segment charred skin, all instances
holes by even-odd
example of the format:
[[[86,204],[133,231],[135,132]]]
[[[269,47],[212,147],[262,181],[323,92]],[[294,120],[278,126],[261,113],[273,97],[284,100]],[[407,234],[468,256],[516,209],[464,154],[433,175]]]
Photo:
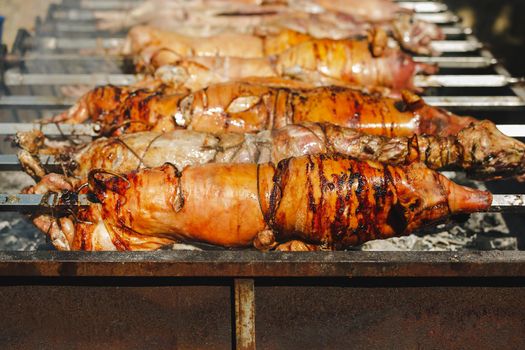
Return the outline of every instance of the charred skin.
[[[271,164],[210,164],[187,168],[181,173],[168,164],[158,168],[146,169],[121,176],[106,176],[94,170],[90,177],[90,186],[102,204],[97,205],[98,213],[90,213],[83,219],[91,221],[102,218],[117,249],[134,250],[143,248],[142,244],[151,236],[153,246],[165,239],[199,241],[229,247],[244,247],[252,244],[258,233],[270,227],[279,243],[297,239],[329,249],[343,249],[369,240],[408,234],[424,226],[446,219],[452,214],[486,210],[491,204],[491,193],[466,188],[455,184],[420,164],[414,164],[407,167],[393,167],[371,162],[363,162],[342,156],[321,156],[293,158],[281,161],[276,168]],[[88,238],[93,226],[77,222],[76,229]],[[206,210],[202,210],[202,204],[206,202]],[[134,239],[142,243],[135,246]]]
[[[424,226],[443,220],[453,213],[470,212],[486,209],[491,204],[491,195],[487,192],[472,190],[457,185],[420,164],[413,164],[407,167],[394,167],[371,162],[362,162],[341,156],[322,156],[315,157],[302,157],[281,161],[275,171],[267,171],[272,174],[272,181],[263,182],[260,187],[261,205],[268,226],[279,234],[281,241],[296,238],[325,246],[331,249],[342,249],[375,239],[404,235]]]
[[[473,123],[478,122],[474,118],[457,116],[444,110],[426,105],[422,98],[405,92],[402,99],[393,99],[369,95],[356,90],[339,87],[322,87],[304,90],[245,83],[225,83],[211,86],[188,95],[180,94],[165,95],[160,92],[140,90],[127,94],[116,102],[119,88],[111,86],[96,89],[82,98],[78,105],[58,117],[55,121],[69,118],[69,122],[80,122],[89,118],[101,126],[102,134],[109,135],[152,130],[165,132],[182,127],[194,130],[215,133],[231,132],[242,133],[278,128],[289,124],[305,122],[325,122],[349,128],[353,128],[368,134],[388,136],[410,136],[414,134],[423,134],[443,136],[453,135]],[[98,99],[99,95],[108,96],[109,101]]]

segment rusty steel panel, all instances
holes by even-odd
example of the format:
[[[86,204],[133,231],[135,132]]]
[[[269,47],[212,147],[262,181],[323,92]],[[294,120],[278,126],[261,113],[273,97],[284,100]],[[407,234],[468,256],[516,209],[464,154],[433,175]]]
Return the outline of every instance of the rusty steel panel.
[[[177,251],[161,250],[150,252],[69,252],[47,251],[25,252],[0,252],[0,276],[102,276],[217,277],[390,277],[525,277],[525,251],[424,252],[374,252],[358,251],[336,252],[271,252],[265,253],[244,250],[240,251],[223,250],[219,251]]]
[[[325,286],[321,288],[310,286],[289,287],[257,286],[256,302],[257,308],[257,345],[264,349],[433,349],[525,349],[525,289],[506,287],[478,287],[474,286],[460,287],[420,285],[416,287],[390,287],[386,286],[358,287]]]
[[[231,349],[231,340],[230,285],[186,285],[173,282],[163,285],[141,285],[125,282],[121,285],[115,284],[113,280],[105,279],[101,285],[93,285],[88,281],[67,281],[54,279],[41,284],[33,284],[29,281],[2,280],[0,306],[3,316],[0,321],[0,348],[5,349],[194,349]]]

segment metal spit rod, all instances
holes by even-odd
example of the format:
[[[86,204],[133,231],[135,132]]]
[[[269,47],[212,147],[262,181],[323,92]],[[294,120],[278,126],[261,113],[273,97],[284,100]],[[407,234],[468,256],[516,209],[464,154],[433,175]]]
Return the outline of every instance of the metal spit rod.
[[[446,4],[429,1],[418,1],[414,2],[402,1],[397,3],[401,7],[417,12],[426,13],[432,13],[443,12],[449,10]]]
[[[51,18],[57,20],[57,19],[80,20],[91,20],[98,19],[94,12],[95,9],[83,8],[85,9],[77,8],[71,8],[69,9],[62,9],[56,10],[51,13]],[[442,3],[428,2],[399,2],[398,5],[403,8],[411,10],[418,13],[435,13],[444,12],[448,10],[446,5]],[[100,10],[105,10],[105,12],[122,12],[121,9],[106,8],[97,9]],[[131,3],[126,6],[127,8],[136,6],[138,4],[132,5]]]
[[[5,62],[14,63],[36,61],[88,61],[99,60],[105,62],[112,62],[116,64],[122,64],[122,61],[126,59],[131,58],[124,55],[114,54],[105,54],[83,55],[71,53],[42,53],[40,54],[30,53],[23,56],[10,54],[5,56]],[[470,56],[457,56],[453,57],[441,56],[413,56],[414,61],[421,63],[437,64],[440,68],[485,68],[497,64],[497,59],[488,57]]]
[[[484,68],[497,64],[497,60],[495,58],[481,57],[476,56],[472,57],[461,57],[427,56],[417,56],[413,58],[415,62],[423,63],[436,64],[441,68],[464,68],[466,69],[471,68],[475,69]]]
[[[117,37],[110,37],[106,38],[102,37],[96,38],[59,38],[52,36],[39,37],[35,42],[36,46],[43,50],[70,50],[93,49],[117,49],[123,45],[125,38]],[[468,37],[466,40],[435,40],[430,43],[431,48],[436,51],[445,53],[468,52],[476,51],[484,46],[477,40]],[[96,28],[90,28],[85,30],[91,34]]]
[[[517,96],[424,96],[425,102],[432,106],[441,107],[490,109],[495,108],[520,108],[525,107],[525,101]],[[53,108],[61,108],[68,107],[74,104],[79,99],[71,97],[41,96],[0,96],[0,108],[23,108],[27,109],[44,108],[50,109]],[[17,124],[1,123],[0,132],[4,132],[9,130],[15,125],[19,125],[19,127],[24,128],[23,124]]]
[[[110,84],[117,85],[131,85],[143,79],[145,75],[92,73],[88,74],[53,74],[31,73],[21,73],[20,71],[11,69],[6,72],[4,76],[4,83],[8,86],[35,85],[73,85],[80,84],[93,86]],[[415,85],[419,87],[502,87],[525,82],[524,78],[517,78],[500,75],[443,75],[415,76],[414,81]]]
[[[39,130],[46,135],[52,136],[61,135],[91,136],[98,136],[99,125],[87,123],[85,124],[63,124],[51,123],[47,124],[33,123],[0,123],[0,135],[14,135],[18,132],[26,132],[34,130]]]
[[[46,208],[52,208],[69,207],[77,205],[82,206],[89,205],[93,203],[90,199],[90,195],[71,195],[71,193],[51,193],[47,194],[0,194],[0,211],[19,211],[31,210],[39,208],[45,209]]]
[[[415,85],[419,87],[502,87],[515,84],[523,83],[525,82],[524,78],[509,77],[504,75],[490,75],[441,75],[415,76],[414,81]]]
[[[76,195],[69,192],[64,193],[34,194],[0,194],[0,211],[8,211],[29,210],[39,208],[43,209],[48,208],[54,208],[78,206],[85,206],[94,203],[95,199],[89,195]],[[495,194],[493,197],[493,203],[487,212],[502,212],[525,213],[525,195],[521,194]]]
[[[69,50],[92,49],[116,49],[122,46],[124,43],[125,38],[116,37],[104,38],[59,38],[57,37],[48,36],[38,38],[36,44],[40,49],[49,50]],[[431,42],[430,47],[437,52],[448,53],[462,53],[475,51],[482,48],[482,44],[478,41],[469,36],[466,40],[436,40]]]
[[[119,10],[139,5],[143,0],[79,0],[79,6],[84,9],[95,10]],[[425,12],[436,12],[448,10],[447,9],[446,5],[432,1],[398,1],[398,4],[403,7],[416,11]]]
[[[90,136],[94,137],[99,136],[98,130],[100,129],[98,125],[89,123],[83,124],[59,124],[51,123],[47,124],[31,123],[0,123],[0,135],[14,135],[18,132],[26,132],[34,130],[39,130],[44,134],[50,136],[65,135],[86,136]],[[502,124],[496,126],[500,131],[510,137],[525,137],[525,124]],[[6,155],[0,155],[1,160]]]
[[[98,31],[99,27],[96,22],[90,21],[67,20],[65,21],[61,20],[57,20],[52,23],[53,28],[57,31],[66,33],[71,32],[88,32],[93,33]],[[440,24],[454,23],[458,22],[458,17],[454,15],[449,12],[444,12],[440,13],[416,13],[413,18],[431,23]]]
[[[36,123],[0,123],[0,135],[14,135],[18,132],[27,132],[35,130],[39,130],[44,134],[50,136],[70,135],[79,136],[90,136],[94,137],[99,136],[100,127],[96,124],[87,123],[83,124],[64,124],[50,123],[46,124]],[[500,124],[496,126],[501,132],[511,137],[525,137],[525,124]],[[4,155],[0,155],[0,160]]]

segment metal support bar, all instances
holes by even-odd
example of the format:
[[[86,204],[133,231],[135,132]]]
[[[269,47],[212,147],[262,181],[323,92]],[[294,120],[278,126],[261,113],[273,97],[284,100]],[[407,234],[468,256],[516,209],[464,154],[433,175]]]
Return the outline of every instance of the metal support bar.
[[[396,3],[401,7],[420,13],[435,13],[447,11],[448,9],[447,5],[440,3],[432,1],[416,1],[412,2],[408,1],[403,1]]]
[[[419,76],[419,75],[414,78],[415,85],[419,87],[501,87],[524,82],[524,78],[517,78],[500,75],[439,75]]]
[[[26,132],[34,130],[41,130],[46,135],[66,135],[89,136],[98,136],[98,125],[89,123],[83,124],[62,124],[50,123],[46,124],[36,123],[0,123],[0,135],[13,135],[19,132]]]
[[[431,23],[440,24],[455,23],[459,21],[459,17],[448,11],[444,12],[436,13],[418,13],[414,14],[414,18],[427,22]]]
[[[470,37],[465,40],[454,40],[432,41],[431,46],[435,51],[443,53],[460,53],[476,51],[484,46],[477,40]]]
[[[58,108],[73,105],[77,100],[77,98],[64,97],[48,96],[0,96],[0,108],[53,108],[57,107]]]
[[[93,15],[93,11],[99,10],[114,11],[120,11],[132,8],[139,5],[141,2],[131,1],[126,1],[118,2],[111,1],[107,2],[84,2],[80,5],[84,8],[65,9],[53,11],[52,16],[53,19],[73,19],[86,20],[95,18]],[[449,10],[445,4],[429,1],[402,1],[397,3],[400,7],[420,13],[437,13]]]
[[[234,288],[235,322],[235,348],[238,350],[245,350],[256,349],[255,328],[255,295],[254,280],[252,279],[240,278],[234,278]]]
[[[0,171],[17,171],[22,170],[19,160],[17,155],[11,154],[0,154]],[[47,169],[52,168],[56,168],[57,163],[53,156],[41,155],[39,157],[40,161]]]
[[[72,195],[68,192],[62,193],[52,193],[44,195],[40,194],[0,194],[0,211],[13,211],[29,209],[44,208],[55,208],[90,205],[96,199],[88,195]],[[502,212],[525,213],[525,195],[521,194],[495,194],[493,197],[493,203],[487,212]]]
[[[38,39],[38,48],[49,50],[68,50],[93,49],[115,49],[122,46],[124,42],[125,38],[110,37],[112,38],[78,38],[74,39],[70,38],[43,37]],[[430,43],[433,50],[444,53],[447,52],[471,52],[479,49],[483,46],[479,41],[471,38],[467,40],[437,40]]]
[[[490,210],[492,212],[519,213],[523,213],[524,212],[523,208],[525,208],[525,195],[507,194],[502,194],[498,195],[493,195],[493,200]]]
[[[4,74],[4,83],[8,86],[33,85],[73,85],[77,84],[92,85],[90,86],[111,84],[116,85],[129,85],[135,83],[144,77],[140,75],[124,74],[109,74],[103,73],[81,74],[43,74],[21,73],[17,70],[10,69]]]
[[[425,96],[424,99],[428,104],[438,107],[479,108],[518,108],[525,107],[525,101],[516,96]],[[77,99],[71,98],[59,98],[52,96],[0,96],[0,108],[22,108],[26,109],[33,108],[39,109],[46,108],[63,108],[68,107],[75,103]],[[85,124],[70,125],[61,123],[60,130],[53,124],[44,125],[36,123],[0,123],[0,134],[13,134],[19,131],[29,131],[35,129],[42,129],[44,133],[59,135],[62,133],[74,132],[78,132],[83,135],[93,135],[93,125]]]
[[[34,61],[88,61],[99,60],[102,62],[112,62],[117,65],[121,65],[125,59],[132,59],[123,55],[113,54],[87,55],[83,55],[71,53],[67,54],[57,53],[48,53],[46,54],[29,54],[22,56],[9,55],[6,57],[6,61],[14,63]],[[448,57],[442,56],[414,56],[413,58],[415,62],[435,64],[442,68],[485,68],[498,63],[495,58],[463,56]]]
[[[471,35],[472,33],[472,29],[470,28],[465,28],[458,26],[443,26],[442,25],[441,30],[445,35]]]
[[[0,276],[77,277],[93,276],[98,277],[108,276],[179,277],[185,276],[250,278],[259,277],[341,277],[345,278],[370,277],[484,277],[525,277],[525,251],[475,251],[449,252],[383,251],[377,252],[355,251],[317,252],[275,252],[263,253],[249,250],[193,251],[182,251],[160,250],[147,252],[142,251],[126,252],[74,252],[52,251],[0,251]]]
[[[37,45],[40,49],[53,50],[70,50],[89,49],[89,48],[93,49],[97,48],[104,49],[114,49],[122,46],[124,42],[124,38],[78,38],[74,39],[70,38],[43,37],[38,39]]]
[[[0,194],[0,211],[33,211],[36,209],[44,209],[54,210],[66,207],[84,206],[92,204],[90,195],[77,195],[73,193],[63,193],[59,194],[55,193],[51,193],[47,194]]]
[[[475,57],[454,57],[432,56],[417,56],[413,57],[414,61],[422,63],[436,64],[442,68],[484,68],[488,67],[497,63],[497,60],[495,58]]]
[[[131,85],[143,79],[144,75],[124,74],[106,74],[102,73],[82,74],[43,74],[21,73],[17,70],[10,70],[5,73],[5,85],[10,86],[33,85],[71,85],[80,84],[93,86],[110,84],[117,85]],[[415,85],[421,87],[501,87],[525,82],[523,78],[508,77],[503,75],[437,75],[419,76],[419,75],[414,78]]]
[[[424,99],[428,104],[438,107],[453,107],[477,109],[512,108],[525,107],[525,101],[516,96],[425,96]]]

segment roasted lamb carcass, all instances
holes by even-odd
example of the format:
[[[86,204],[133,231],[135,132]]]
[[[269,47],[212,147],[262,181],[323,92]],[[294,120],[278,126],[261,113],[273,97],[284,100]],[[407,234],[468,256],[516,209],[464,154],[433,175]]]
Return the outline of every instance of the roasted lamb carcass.
[[[40,216],[36,223],[42,231],[47,232],[56,247],[63,250],[150,250],[178,240],[198,241],[228,247],[247,247],[253,244],[262,249],[274,247],[274,242],[287,244],[291,240],[300,239],[308,249],[343,249],[370,240],[408,234],[422,227],[447,219],[450,215],[487,210],[491,203],[490,193],[460,186],[418,163],[402,167],[395,167],[372,162],[365,162],[338,155],[321,155],[286,159],[277,164],[208,164],[186,168],[181,172],[173,165],[145,169],[123,175],[112,175],[102,170],[92,170],[89,175],[89,189],[101,203],[81,208],[74,215],[66,215],[56,220],[50,216]],[[28,191],[34,193],[72,189],[71,185],[59,178],[50,176]]]
[[[359,91],[340,87],[322,87],[310,89],[295,89],[245,83],[234,82],[214,85],[190,94],[165,95],[158,91],[141,90],[135,91],[120,87],[110,86],[100,87],[83,96],[76,105],[51,120],[55,122],[79,123],[90,119],[101,127],[102,134],[111,135],[142,131],[168,131],[181,128],[214,133],[231,132],[245,133],[277,128],[290,124],[305,122],[326,122],[358,130],[370,134],[389,136],[411,136],[415,134],[423,134],[443,136],[454,135],[462,129],[478,121],[474,118],[457,116],[444,110],[426,105],[420,97],[405,92],[402,99],[393,99],[369,95]]]
[[[380,31],[372,34],[369,39],[347,39],[343,40],[313,39],[306,35],[289,30],[282,30],[275,34],[262,37],[240,34],[226,33],[211,37],[197,39],[172,33],[166,33],[147,27],[133,28],[129,35],[129,53],[137,56],[139,69],[147,68],[151,71],[165,65],[176,65],[180,62],[189,61],[199,66],[199,56],[210,56],[217,60],[216,56],[236,57],[235,66],[246,65],[244,74],[251,74],[253,64],[263,68],[265,72],[271,76],[289,77],[319,85],[347,85],[368,88],[398,90],[404,89],[419,91],[412,81],[417,73],[432,73],[436,71],[436,67],[414,62],[411,57],[397,49],[388,48]],[[202,66],[218,66],[208,59]],[[261,76],[264,72],[256,72],[252,75]],[[245,64],[240,58],[247,59]],[[230,75],[230,79],[238,78]]]
[[[54,154],[65,174],[71,176],[84,183],[90,170],[100,168],[119,173],[124,173],[144,167],[156,167],[168,162],[182,170],[188,166],[213,162],[226,163],[276,163],[285,158],[330,153],[340,153],[362,160],[371,160],[393,165],[401,165],[419,161],[432,169],[464,169],[470,177],[486,180],[525,175],[525,145],[501,134],[491,122],[483,121],[465,128],[456,135],[445,137],[423,135],[410,137],[386,137],[363,134],[354,130],[328,124],[306,123],[288,125],[279,129],[261,131],[256,134],[237,134],[229,133],[217,135],[187,130],[177,130],[166,133],[142,132],[110,138],[100,138],[87,145],[62,147],[54,143],[49,144],[40,132],[18,133],[19,144],[24,149],[19,152],[19,157],[27,172],[38,180],[46,175],[44,168],[32,154]]]

